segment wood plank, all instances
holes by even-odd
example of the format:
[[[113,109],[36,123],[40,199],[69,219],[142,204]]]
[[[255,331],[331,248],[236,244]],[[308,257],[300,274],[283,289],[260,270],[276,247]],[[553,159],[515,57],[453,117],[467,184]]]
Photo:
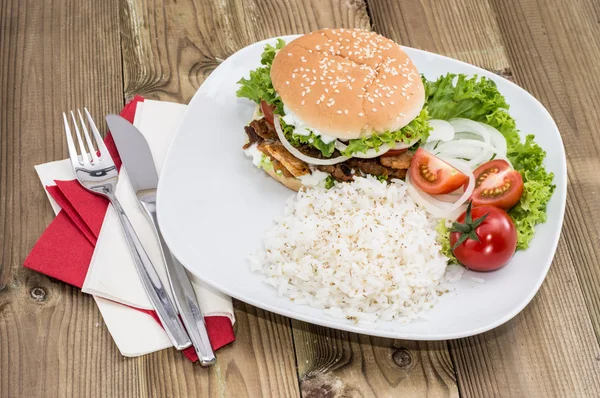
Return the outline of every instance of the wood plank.
[[[368,17],[364,4],[359,2],[351,7],[344,7],[341,1],[294,1],[284,6],[276,1],[223,2],[209,1],[200,2],[182,1],[172,4],[134,0],[125,2],[122,14],[124,78],[126,98],[139,93],[150,98],[187,103],[209,73],[231,54],[249,44],[272,36],[306,32],[325,26],[368,26]],[[231,396],[292,396],[298,393],[297,375],[293,360],[294,351],[288,319],[261,311],[236,302],[236,315],[238,319],[237,340],[234,345],[219,352],[217,377],[211,373],[209,380],[211,393],[227,391]],[[185,375],[183,385],[189,383],[188,368],[177,368]],[[186,390],[162,389],[161,393],[181,392]],[[165,387],[174,383],[165,381]],[[281,341],[277,347],[275,341]],[[156,374],[152,369],[150,375]]]
[[[319,12],[316,16],[307,2],[293,2],[284,13],[278,2],[255,2],[245,3],[247,13],[242,17],[232,3],[226,2],[210,24],[204,25],[205,21],[193,20],[198,25],[186,25],[175,29],[170,24],[175,21],[174,10],[167,6],[150,8],[144,6],[142,2],[131,2],[123,14],[125,23],[132,27],[129,33],[125,30],[123,47],[126,94],[129,98],[139,92],[154,98],[184,102],[188,101],[206,76],[224,59],[240,48],[254,42],[271,36],[309,31],[324,26],[356,26],[368,28],[368,19],[364,5],[359,3],[349,8],[335,2],[329,4],[319,3]],[[325,380],[312,377],[319,371],[305,364],[315,364],[319,359],[319,352],[310,349],[313,340],[320,339],[319,350],[332,350],[334,342],[322,339],[323,334],[338,333],[326,329],[309,327],[302,323],[293,321],[296,330],[303,330],[303,333],[294,333],[295,346],[304,348],[296,350],[303,377],[312,371],[311,376],[303,381],[302,395],[318,393],[321,383],[331,378],[355,385],[362,392],[368,386],[367,377],[377,379],[376,390],[382,385],[400,392],[416,392],[430,381],[433,385],[430,391],[443,391],[445,387],[453,395],[457,394],[456,384],[449,375],[453,372],[448,369],[449,357],[445,345],[434,345],[406,343],[407,347],[416,350],[425,365],[405,365],[408,382],[400,383],[398,377],[392,376],[399,368],[393,361],[391,354],[378,365],[370,366],[365,374],[355,370],[373,361],[374,353],[395,352],[396,359],[414,355],[397,347],[392,349],[394,341],[381,339],[377,343],[388,347],[373,351],[370,347],[370,340],[359,341],[358,335],[351,335],[355,351],[351,359],[325,375]],[[177,15],[189,15],[195,11],[198,15],[213,15],[216,6],[209,2],[193,7],[188,1],[177,4]],[[235,382],[236,393],[244,394],[248,384],[243,374],[251,368],[241,355],[252,347],[241,345],[236,347],[241,380]],[[444,357],[445,367],[428,357]],[[163,34],[184,29],[185,39],[180,35]],[[171,60],[173,54],[185,54],[175,62]],[[268,13],[277,10],[279,16],[275,19]],[[436,373],[446,376],[437,382]],[[351,383],[358,376],[361,383]],[[141,31],[136,27],[145,27]]]
[[[236,342],[217,351],[217,365],[207,369],[191,363],[175,350],[165,350],[138,358],[140,365],[140,382],[143,383],[142,396],[149,396],[248,397],[292,397],[299,396],[292,345],[292,336],[288,320],[278,316],[255,308],[240,302],[235,302],[236,327]],[[122,358],[119,362],[128,360]]]
[[[597,346],[578,282],[577,268],[597,271],[596,245],[592,244],[598,228],[591,216],[587,221],[582,217],[574,223],[578,230],[571,229],[568,213],[563,238],[549,276],[534,300],[516,319],[495,330],[479,336],[450,342],[452,356],[455,362],[461,396],[584,396],[598,390]],[[512,78],[542,100],[556,119],[566,141],[570,167],[576,158],[582,169],[570,179],[585,178],[587,191],[592,186],[598,187],[598,178],[590,178],[590,171],[597,166],[597,135],[583,138],[571,128],[574,143],[580,156],[570,151],[561,120],[566,108],[574,109],[563,101],[551,103],[566,94],[560,73],[579,78],[585,94],[596,91],[589,85],[595,66],[583,74],[583,64],[577,73],[570,72],[575,54],[565,54],[563,71],[557,70],[554,51],[548,41],[549,27],[561,20],[569,24],[582,23],[582,14],[593,15],[589,9],[581,8],[569,13],[579,15],[565,20],[560,4],[567,3],[557,0],[554,8],[523,1],[523,6],[497,0],[491,8],[486,1],[464,0],[456,2],[401,2],[369,1],[376,28],[405,44],[457,58]],[[595,29],[589,29],[576,43],[587,42],[587,48],[577,54],[591,54],[586,68],[597,55],[597,36],[591,41]],[[590,201],[586,210],[597,210],[597,203],[586,194],[580,193],[575,200],[571,194],[567,210],[581,214],[598,214],[580,212],[579,201]],[[595,271],[578,278],[588,284],[594,303],[598,294]],[[571,45],[573,38],[556,27],[555,38]],[[595,94],[585,98],[590,108],[598,102]],[[571,89],[571,97],[575,100],[582,92]],[[572,237],[578,235],[582,240],[570,244]],[[594,108],[589,110],[594,119],[598,114]],[[547,19],[539,20],[541,12]],[[399,29],[398,19],[404,22]],[[582,114],[587,110],[577,108]]]
[[[499,32],[498,26],[487,1],[471,0],[408,0],[402,1],[376,0],[367,0],[373,20],[373,29],[387,37],[391,38],[400,44],[444,55],[470,63],[500,74],[510,75],[508,62]]]
[[[336,331],[292,320],[298,366],[303,396],[320,396],[327,393],[333,396],[458,396],[458,388],[446,342],[413,342],[369,337]],[[468,58],[473,54],[490,69],[500,72],[507,70],[508,64],[496,37],[465,44],[460,40],[466,33],[460,25],[455,26],[437,14],[429,15],[425,11],[428,7],[416,2],[368,1],[374,29],[402,44],[437,52],[449,51],[456,57]],[[464,7],[482,22],[488,17],[484,9]],[[456,40],[444,40],[444,48],[436,46],[437,36],[447,33]]]
[[[542,3],[519,1],[492,1],[513,70],[515,81],[534,95],[548,108],[558,125],[566,148],[569,173],[569,190],[562,239],[549,275],[537,296],[520,317],[493,332],[453,344],[461,385],[465,386],[465,396],[480,396],[482,391],[495,390],[507,396],[596,396],[600,393],[599,363],[597,338],[600,334],[600,271],[598,266],[599,204],[591,194],[600,190],[600,176],[595,172],[600,166],[600,135],[596,127],[600,121],[597,106],[600,102],[598,75],[600,51],[597,2],[580,0],[574,4],[556,0]],[[518,351],[505,349],[510,346],[517,347]],[[494,377],[489,373],[493,366]]]
[[[0,192],[0,261],[5,268],[7,285],[0,293],[0,397],[34,396],[139,396],[138,367],[135,361],[123,361],[112,341],[91,298],[64,284],[22,268],[24,258],[52,217],[52,212],[32,165],[65,158],[67,153],[60,112],[85,105],[97,116],[120,109],[123,104],[120,56],[115,50],[119,44],[118,1],[97,2],[86,0],[74,4],[68,1],[43,2],[19,0],[1,0],[0,6]]]
[[[203,81],[221,62],[236,51],[250,44],[273,36],[302,33],[325,27],[369,27],[369,21],[364,2],[360,1],[347,2],[342,0],[296,0],[283,3],[276,0],[254,0],[250,1],[230,0],[221,1],[211,0],[201,1],[155,2],[143,0],[126,0],[122,14],[123,36],[123,49],[125,92],[128,99],[136,94],[147,95],[153,98],[187,103]]]
[[[459,397],[453,369],[446,342],[424,342],[396,340],[359,335],[321,327],[302,322],[294,321],[294,332],[302,396],[306,398],[315,398],[324,396],[339,397],[421,397],[425,396],[438,397]]]

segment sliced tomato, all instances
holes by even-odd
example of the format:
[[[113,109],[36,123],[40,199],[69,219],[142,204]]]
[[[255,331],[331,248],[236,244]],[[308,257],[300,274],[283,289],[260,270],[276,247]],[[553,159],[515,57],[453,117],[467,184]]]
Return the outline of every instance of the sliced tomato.
[[[507,161],[498,159],[487,162],[480,166],[474,171],[475,181],[475,188],[471,197],[474,206],[488,205],[497,207],[506,210],[510,209],[518,202],[522,195],[523,191],[523,182],[521,174],[517,171],[511,168]]]
[[[263,100],[260,105],[261,111],[263,114],[266,120],[272,125],[274,125],[274,111],[275,107],[274,106],[270,105]]]
[[[385,153],[386,154],[381,155],[381,157],[388,157],[395,156],[399,155],[408,151],[408,148],[403,148],[405,149],[392,149]]]
[[[454,191],[468,182],[469,178],[463,173],[434,155],[419,147],[412,159],[409,172],[411,180],[419,189],[429,194],[446,194]]]

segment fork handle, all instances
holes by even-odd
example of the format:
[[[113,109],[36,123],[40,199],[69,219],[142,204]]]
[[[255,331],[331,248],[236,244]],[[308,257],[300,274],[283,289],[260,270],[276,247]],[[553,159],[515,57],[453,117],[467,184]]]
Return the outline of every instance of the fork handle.
[[[108,197],[116,212],[120,221],[140,278],[143,286],[150,300],[153,305],[164,328],[169,338],[175,347],[180,350],[190,347],[192,344],[179,318],[176,310],[161,280],[127,216],[117,198],[112,193]]]

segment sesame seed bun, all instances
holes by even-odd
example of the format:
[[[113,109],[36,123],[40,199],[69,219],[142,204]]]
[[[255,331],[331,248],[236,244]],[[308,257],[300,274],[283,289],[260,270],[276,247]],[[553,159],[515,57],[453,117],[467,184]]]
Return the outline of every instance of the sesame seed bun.
[[[425,93],[419,73],[406,53],[393,41],[375,33],[356,29],[324,29],[303,36],[289,43],[276,54],[271,71],[271,81],[286,107],[309,126],[322,133],[344,140],[400,129],[417,117],[424,105]]]

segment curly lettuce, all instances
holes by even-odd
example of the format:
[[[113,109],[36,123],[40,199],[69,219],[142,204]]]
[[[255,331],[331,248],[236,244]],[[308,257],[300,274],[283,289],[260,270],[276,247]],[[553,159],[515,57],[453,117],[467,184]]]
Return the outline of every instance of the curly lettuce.
[[[451,264],[459,264],[459,263],[452,251],[452,246],[450,243],[450,228],[446,224],[446,220],[441,219],[436,227],[436,231],[438,234],[438,242],[441,247],[441,253],[447,257],[448,257],[448,263]]]
[[[521,173],[524,183],[524,190],[520,201],[509,212],[515,223],[518,237],[517,250],[527,249],[534,234],[536,225],[547,220],[546,207],[555,188],[553,181],[553,174],[548,172],[543,165],[546,153],[540,146],[535,143],[533,134],[526,136],[524,142],[521,138],[514,119],[508,113],[509,106],[491,79],[476,76],[469,78],[465,75],[450,74],[441,77],[436,81],[429,81],[423,78],[426,92],[426,108],[431,118],[438,119],[466,118],[476,121],[486,123],[499,130],[507,140],[507,156],[514,168]],[[448,238],[448,231],[438,226],[444,256],[454,258],[449,246],[442,241]]]
[[[283,39],[277,39],[275,47],[267,43],[261,57],[261,63],[263,66],[251,71],[248,79],[244,78],[240,79],[237,83],[241,86],[236,93],[237,97],[246,98],[258,104],[263,100],[270,105],[275,106],[275,113],[283,115],[283,103],[275,91],[270,77],[270,73],[272,64],[277,51],[284,47],[286,43]]]
[[[428,121],[430,118],[426,109],[423,109],[417,117],[404,127],[396,131],[373,135],[369,137],[364,137],[350,140],[347,147],[342,153],[345,156],[351,157],[354,153],[365,153],[370,149],[376,150],[384,144],[389,144],[397,142],[402,142],[408,144],[416,139],[420,139],[423,143],[427,140],[431,127]]]
[[[323,142],[322,139],[311,131],[309,135],[305,135],[295,134],[294,131],[295,129],[293,125],[286,124],[284,120],[280,119],[281,126],[284,134],[286,138],[294,147],[298,147],[305,144],[310,145],[317,149],[321,152],[324,157],[331,157],[331,156],[335,150],[335,141],[327,143]]]

